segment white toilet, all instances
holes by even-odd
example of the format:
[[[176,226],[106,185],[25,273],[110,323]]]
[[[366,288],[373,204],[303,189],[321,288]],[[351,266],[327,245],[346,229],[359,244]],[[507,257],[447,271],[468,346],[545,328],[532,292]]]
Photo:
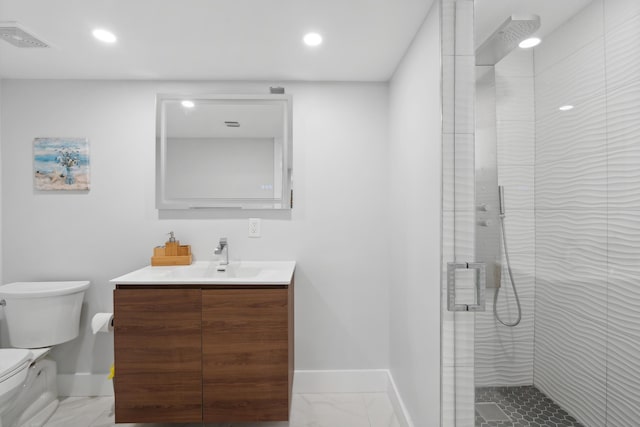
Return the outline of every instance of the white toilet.
[[[11,348],[0,348],[0,427],[41,427],[58,407],[55,361],[46,358],[52,346],[72,340],[78,336],[80,313],[85,291],[90,285],[90,281],[71,281],[69,282],[18,282],[0,286],[0,305],[4,306],[4,320],[7,326]]]

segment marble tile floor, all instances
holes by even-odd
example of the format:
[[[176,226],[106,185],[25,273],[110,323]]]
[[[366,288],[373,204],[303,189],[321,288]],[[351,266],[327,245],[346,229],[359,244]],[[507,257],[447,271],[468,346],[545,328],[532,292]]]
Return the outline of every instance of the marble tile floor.
[[[346,427],[401,427],[387,394],[383,393],[319,393],[317,394],[293,394],[291,417],[290,422],[201,424],[182,424],[183,427]],[[68,397],[61,399],[58,409],[43,427],[176,427],[180,424],[114,424],[113,397]]]

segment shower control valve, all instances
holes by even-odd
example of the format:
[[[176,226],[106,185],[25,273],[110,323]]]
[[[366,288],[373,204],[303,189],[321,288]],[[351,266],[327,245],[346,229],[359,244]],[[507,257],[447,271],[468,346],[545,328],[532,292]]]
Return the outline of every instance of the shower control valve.
[[[491,208],[489,204],[484,203],[477,205],[477,211],[487,212],[491,211]]]

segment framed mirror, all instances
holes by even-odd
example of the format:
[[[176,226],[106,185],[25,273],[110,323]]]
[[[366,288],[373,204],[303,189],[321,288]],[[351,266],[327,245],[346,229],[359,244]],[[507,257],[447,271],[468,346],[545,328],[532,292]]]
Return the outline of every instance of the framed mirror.
[[[291,97],[287,95],[213,95],[159,94],[157,98],[156,145],[157,172],[156,181],[156,208],[161,209],[206,209],[210,208],[265,209],[290,209],[292,198],[292,166]]]

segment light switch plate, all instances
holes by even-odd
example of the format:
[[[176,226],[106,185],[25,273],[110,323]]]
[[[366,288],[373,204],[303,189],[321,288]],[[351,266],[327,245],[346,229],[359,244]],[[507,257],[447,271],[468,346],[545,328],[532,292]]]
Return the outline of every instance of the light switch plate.
[[[253,238],[257,238],[261,237],[261,219],[259,218],[249,218],[248,229],[248,236]]]

